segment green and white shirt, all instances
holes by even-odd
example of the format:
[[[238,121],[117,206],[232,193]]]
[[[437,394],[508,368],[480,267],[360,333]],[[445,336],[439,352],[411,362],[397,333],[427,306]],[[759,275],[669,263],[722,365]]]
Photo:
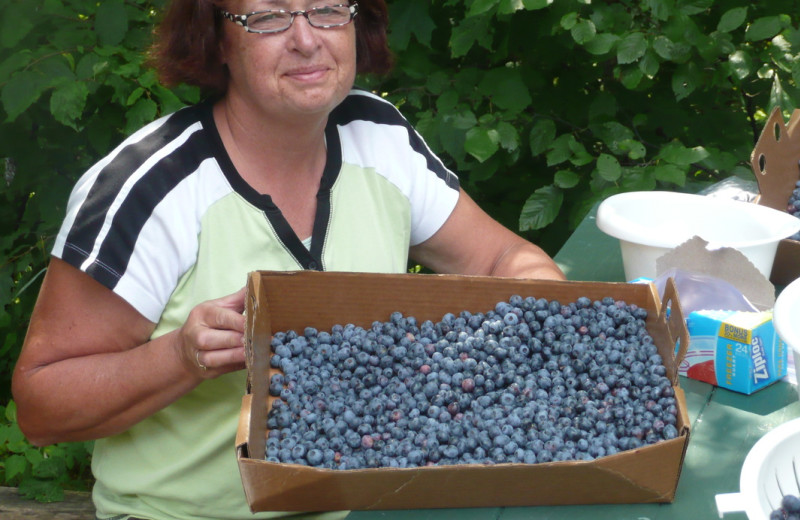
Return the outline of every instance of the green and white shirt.
[[[210,102],[186,108],[143,127],[83,175],[70,196],[67,214],[51,254],[81,269],[122,297],[156,325],[155,338],[183,325],[191,309],[200,302],[230,294],[244,286],[248,273],[255,270],[294,270],[307,269],[360,272],[405,272],[409,247],[425,241],[441,227],[457,204],[459,186],[457,177],[445,167],[392,104],[365,91],[354,90],[330,115],[326,130],[327,162],[317,197],[317,209],[310,248],[301,243],[269,196],[254,191],[238,174],[224,148],[213,120]],[[246,504],[234,451],[234,440],[246,376],[242,371],[203,383],[184,397],[123,433],[96,441],[92,464],[97,481],[93,494],[100,518],[124,514],[159,519],[234,519],[271,517],[276,514],[253,515]]]

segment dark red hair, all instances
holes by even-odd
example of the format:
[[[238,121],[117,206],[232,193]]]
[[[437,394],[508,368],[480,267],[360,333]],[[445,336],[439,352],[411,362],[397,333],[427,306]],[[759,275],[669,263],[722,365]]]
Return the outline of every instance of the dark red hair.
[[[155,30],[155,39],[150,51],[150,62],[158,72],[160,81],[166,86],[175,86],[182,83],[197,86],[207,93],[220,94],[227,90],[228,72],[221,59],[219,43],[222,37],[222,24],[228,22],[222,18],[217,7],[220,3],[213,0],[172,0],[166,10],[162,20]],[[358,0],[358,13],[354,20],[356,31],[357,74],[384,74],[390,72],[393,62],[387,41],[388,14],[385,0]]]

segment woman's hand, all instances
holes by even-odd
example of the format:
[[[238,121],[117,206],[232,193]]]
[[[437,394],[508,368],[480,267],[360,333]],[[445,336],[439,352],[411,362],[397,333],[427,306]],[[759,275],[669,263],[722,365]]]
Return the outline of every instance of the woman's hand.
[[[188,371],[204,379],[213,378],[225,373],[244,368],[245,364],[244,346],[243,348],[245,320],[243,316],[245,289],[243,288],[235,293],[199,304],[191,311],[186,322],[176,335],[176,343],[181,361]]]

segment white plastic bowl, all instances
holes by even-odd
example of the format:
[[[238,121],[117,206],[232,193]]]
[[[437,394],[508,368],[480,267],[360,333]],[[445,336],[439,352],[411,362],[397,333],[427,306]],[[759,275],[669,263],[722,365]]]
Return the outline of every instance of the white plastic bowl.
[[[789,494],[800,496],[800,417],[782,424],[767,433],[758,440],[748,453],[742,466],[740,477],[740,492],[715,495],[719,518],[730,512],[745,512],[749,520],[768,520],[771,512],[779,507],[783,496]]]
[[[778,337],[786,343],[788,347],[792,350],[794,363],[795,375],[799,380],[798,371],[800,368],[800,279],[797,279],[784,288],[780,293],[775,302],[773,310],[773,323]],[[800,394],[800,381],[798,381],[798,391]]]
[[[708,242],[707,249],[712,250],[724,247],[735,248],[745,255],[765,277],[769,279],[779,241],[800,231],[800,220],[790,214],[753,203],[723,198],[663,191],[642,191],[618,194],[607,198],[599,205],[597,213],[597,227],[605,233],[619,239],[626,279],[631,280],[641,277],[656,278],[656,260],[669,250],[696,236]]]

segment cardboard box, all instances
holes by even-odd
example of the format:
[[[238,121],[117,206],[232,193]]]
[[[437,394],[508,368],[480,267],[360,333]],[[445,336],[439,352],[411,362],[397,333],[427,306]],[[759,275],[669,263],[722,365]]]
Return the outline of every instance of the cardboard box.
[[[788,348],[775,332],[771,311],[753,312],[707,310],[688,313],[687,324],[690,336],[689,349],[679,368],[679,374],[724,388],[749,395],[787,376]]]
[[[308,511],[486,507],[579,504],[667,502],[673,501],[691,431],[684,394],[678,385],[678,366],[688,346],[688,334],[673,284],[669,286],[662,301],[651,284],[561,282],[444,275],[261,271],[249,274],[246,302],[246,346],[248,370],[248,389],[243,399],[235,449],[246,497],[252,511]],[[608,296],[641,306],[649,311],[646,325],[664,359],[668,375],[673,382],[678,406],[678,438],[593,460],[534,464],[463,465],[351,470],[333,470],[265,461],[266,420],[270,401],[268,395],[270,340],[273,331],[302,330],[309,325],[325,331],[335,324],[371,325],[373,321],[386,321],[393,310],[423,320],[439,321],[445,312],[484,312],[515,294],[569,302],[583,295],[596,300]]]
[[[790,195],[800,177],[800,109],[795,109],[786,125],[779,107],[776,107],[770,115],[751,155],[751,163],[759,188],[758,204],[785,212]],[[800,240],[783,239],[779,244],[770,279],[775,285],[787,285],[800,276]]]

